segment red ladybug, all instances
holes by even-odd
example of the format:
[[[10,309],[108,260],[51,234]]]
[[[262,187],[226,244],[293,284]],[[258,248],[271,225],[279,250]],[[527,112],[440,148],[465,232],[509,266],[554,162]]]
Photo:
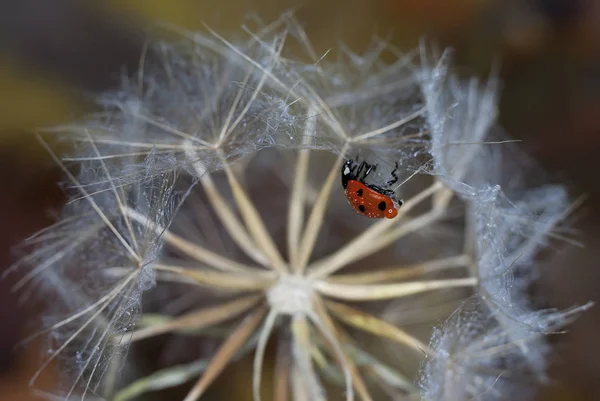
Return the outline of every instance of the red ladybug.
[[[388,188],[384,188],[371,184],[365,183],[365,179],[371,171],[375,170],[378,165],[371,165],[363,161],[359,166],[352,160],[347,160],[342,167],[342,184],[345,190],[346,195],[350,204],[356,212],[370,218],[386,218],[391,219],[397,216],[399,208],[403,202],[397,199],[394,191]],[[395,168],[391,173],[393,178],[387,182],[387,187],[398,181],[398,177],[396,173],[398,166],[398,162]]]

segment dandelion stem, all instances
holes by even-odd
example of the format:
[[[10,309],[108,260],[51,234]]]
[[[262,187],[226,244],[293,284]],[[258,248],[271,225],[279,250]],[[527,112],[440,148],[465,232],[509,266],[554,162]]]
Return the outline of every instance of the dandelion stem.
[[[235,354],[244,344],[249,337],[255,332],[266,313],[266,307],[261,307],[243,320],[219,348],[209,364],[205,372],[196,383],[184,399],[184,401],[195,401],[199,399],[208,387],[223,370]]]

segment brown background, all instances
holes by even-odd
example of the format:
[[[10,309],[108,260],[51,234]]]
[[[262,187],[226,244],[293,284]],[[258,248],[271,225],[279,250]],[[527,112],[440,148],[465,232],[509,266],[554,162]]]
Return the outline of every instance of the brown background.
[[[600,229],[600,2],[589,0],[368,0],[307,0],[296,14],[318,46],[335,45],[338,37],[358,50],[376,33],[407,49],[414,46],[422,34],[454,47],[461,70],[486,75],[492,59],[500,57],[504,84],[501,103],[501,121],[513,137],[523,139],[526,147],[552,172],[562,175],[575,194],[589,193],[584,215],[578,220],[579,238],[587,248],[565,251],[544,273],[537,292],[559,308],[600,298],[599,242]],[[112,87],[124,65],[132,71],[137,65],[145,27],[150,20],[170,21],[189,28],[200,27],[203,20],[219,30],[237,29],[245,13],[256,10],[266,21],[277,17],[279,13],[301,3],[290,0],[224,0],[220,2],[195,0],[110,0],[102,2],[74,0],[0,0],[0,223],[0,272],[15,259],[11,248],[29,234],[52,221],[47,209],[62,204],[61,192],[55,186],[59,174],[28,132],[33,128],[67,121],[83,113],[89,106],[81,102],[81,91],[96,91]],[[539,400],[600,400],[600,308],[587,312],[558,342],[552,375],[563,384],[552,383],[540,396]],[[24,335],[28,315],[39,306],[28,303],[26,309],[18,306],[17,298],[10,293],[10,281],[0,282],[0,401],[32,400],[26,383],[44,348],[35,346],[15,350],[15,342]],[[228,375],[228,383],[218,383],[213,394],[220,394],[235,379],[248,384],[248,377]],[[223,399],[249,400],[249,392],[229,393]],[[53,380],[49,372],[43,380]]]

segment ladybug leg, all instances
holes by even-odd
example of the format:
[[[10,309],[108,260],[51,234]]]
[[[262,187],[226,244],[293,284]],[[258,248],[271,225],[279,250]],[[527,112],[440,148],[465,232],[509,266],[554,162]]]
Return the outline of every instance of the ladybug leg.
[[[361,173],[367,164],[365,161],[363,161],[358,168],[355,175],[357,176],[355,177],[360,177]]]
[[[377,167],[377,165],[374,165],[366,164],[367,168],[363,176],[363,180],[372,172],[370,171],[375,171]]]
[[[398,181],[399,177],[398,178],[397,172],[399,167],[398,162],[395,162],[395,166],[394,170],[392,170],[391,174],[393,178],[387,182],[387,185],[390,186],[394,184]]]

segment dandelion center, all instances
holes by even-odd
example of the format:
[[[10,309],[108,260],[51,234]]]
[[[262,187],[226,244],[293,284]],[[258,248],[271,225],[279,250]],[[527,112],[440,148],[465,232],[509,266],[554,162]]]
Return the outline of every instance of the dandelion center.
[[[270,307],[282,314],[290,315],[294,315],[299,313],[304,314],[309,314],[312,310],[312,303],[314,291],[311,281],[304,277],[299,275],[282,274],[277,283],[267,291],[267,299]]]

